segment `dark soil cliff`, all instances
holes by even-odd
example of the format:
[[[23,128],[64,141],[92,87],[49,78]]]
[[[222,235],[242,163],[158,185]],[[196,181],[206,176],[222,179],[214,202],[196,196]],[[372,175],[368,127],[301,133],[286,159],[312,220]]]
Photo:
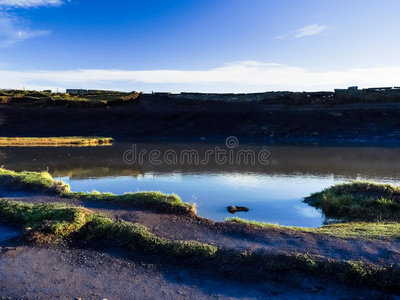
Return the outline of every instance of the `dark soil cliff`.
[[[353,144],[398,144],[400,135],[400,102],[376,103],[355,103],[335,104],[319,103],[287,104],[283,101],[279,102],[228,102],[181,100],[155,95],[143,95],[138,99],[108,106],[94,107],[66,107],[62,105],[18,105],[14,103],[0,104],[0,136],[64,136],[85,135],[110,136],[118,140],[134,141],[156,140],[185,141],[224,141],[227,136],[233,135],[246,142],[289,143]]]

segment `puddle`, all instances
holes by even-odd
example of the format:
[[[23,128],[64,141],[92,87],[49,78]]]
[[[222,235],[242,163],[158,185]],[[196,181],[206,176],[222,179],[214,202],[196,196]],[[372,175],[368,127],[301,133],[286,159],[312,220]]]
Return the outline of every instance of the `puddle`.
[[[0,242],[2,242],[11,239],[20,235],[20,231],[17,230],[7,226],[0,226]]]

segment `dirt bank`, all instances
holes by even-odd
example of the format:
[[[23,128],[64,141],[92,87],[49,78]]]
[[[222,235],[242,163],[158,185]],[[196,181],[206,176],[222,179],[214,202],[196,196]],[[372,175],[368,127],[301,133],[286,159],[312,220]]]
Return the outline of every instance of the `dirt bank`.
[[[246,279],[240,276],[234,265],[225,267],[230,270],[220,270],[216,273],[213,267],[189,265],[179,261],[172,261],[157,255],[145,254],[138,251],[125,251],[109,248],[94,249],[72,247],[65,245],[36,247],[23,245],[21,238],[0,242],[0,296],[4,299],[74,299],[78,298],[87,299],[263,299],[378,299],[394,299],[392,294],[363,286],[352,286],[331,281],[327,284],[326,279],[294,272],[264,274],[263,280]],[[231,228],[200,218],[189,219],[167,214],[160,214],[139,210],[126,210],[122,214],[119,208],[108,204],[96,205],[90,202],[80,203],[96,211],[105,213],[116,218],[126,218],[149,225],[157,221],[162,221],[159,225],[149,227],[153,232],[174,239],[194,239],[217,243],[221,246],[234,248],[251,247],[258,243],[254,240],[258,232],[241,230],[238,226]],[[299,241],[299,236],[291,236],[281,232],[265,231],[264,242],[260,243],[262,237],[258,236],[260,245],[269,251],[289,250],[291,244],[302,242],[310,244],[309,238]],[[329,240],[315,236],[311,244],[319,248],[340,253],[340,248],[354,251],[353,255],[366,255],[374,247],[366,243],[360,247],[349,249],[346,240],[332,245]],[[32,196],[30,197],[15,197],[16,200],[43,202],[66,200],[46,196]],[[78,204],[79,201],[71,199],[69,203]],[[351,258],[342,251],[341,256]]]
[[[137,252],[121,253],[109,250],[100,252],[88,249],[75,249],[61,246],[55,247],[33,247],[14,245],[10,247],[6,242],[0,249],[0,299],[91,299],[95,300],[102,299],[394,299],[391,295],[367,288],[358,288],[331,283],[327,284],[317,278],[303,277],[292,277],[290,282],[282,280],[272,280],[254,283],[244,280],[240,282],[227,280],[196,269],[169,266],[163,266],[150,258],[141,256]]]
[[[5,247],[4,253],[0,253],[0,297],[33,299],[55,297],[100,299],[104,297],[113,299],[150,298],[186,298],[210,299],[217,295],[224,299],[247,298],[266,298],[272,296],[276,298],[331,298],[394,299],[394,292],[398,292],[400,248],[397,224],[383,224],[378,234],[362,233],[365,226],[357,227],[359,223],[339,224],[343,230],[343,225],[351,225],[354,230],[352,234],[329,231],[329,225],[316,230],[267,225],[248,224],[242,221],[216,222],[200,217],[194,213],[193,207],[183,203],[177,196],[164,195],[160,193],[138,193],[126,195],[72,193],[68,191],[68,186],[55,182],[48,173],[16,172],[2,169],[2,179],[8,179],[5,186],[13,189],[0,189],[1,221],[4,225],[13,226],[21,231],[2,229],[8,235],[0,243],[0,247]],[[143,270],[142,265],[152,265],[150,272]],[[48,187],[60,187],[56,191]]]
[[[246,299],[262,298],[285,299],[291,298],[304,299],[395,299],[392,292],[366,286],[361,282],[352,282],[351,286],[331,279],[328,284],[325,276],[288,269],[283,272],[271,271],[262,267],[258,270],[253,264],[237,266],[226,261],[219,262],[214,265],[205,265],[193,259],[181,259],[134,250],[106,247],[102,244],[71,241],[66,240],[65,245],[51,246],[27,246],[22,237],[0,242],[0,295],[6,299],[22,298],[27,299],[47,299],[51,298],[72,299],[76,298],[93,299],[130,299],[134,298],[147,299],[163,298],[168,299]],[[3,189],[1,199],[38,203],[61,202],[77,206],[83,206],[95,212],[104,214],[117,221],[122,220],[143,224],[155,235],[175,241],[195,240],[214,245],[226,251],[243,251],[265,255],[307,254],[344,261],[353,260],[376,264],[383,267],[398,263],[400,256],[399,241],[381,240],[369,240],[361,238],[341,238],[329,235],[291,231],[284,228],[259,228],[236,223],[216,222],[191,214],[172,214],[113,203],[84,200],[47,195],[36,192],[17,192],[7,193]]]
[[[58,196],[48,196],[37,194],[33,194],[29,196],[2,198],[6,200],[13,200],[40,203],[49,203],[53,202],[68,203],[85,207],[95,212],[102,213],[116,220],[124,220],[129,222],[142,224],[149,228],[151,232],[158,236],[173,240],[193,240],[214,245],[220,248],[238,250],[246,250],[250,252],[269,253],[277,254],[290,252],[295,253],[304,253],[342,260],[359,260],[384,265],[397,264],[400,259],[400,241],[385,241],[349,238],[341,238],[313,233],[291,232],[277,228],[256,228],[242,224],[222,222],[217,222],[194,215],[163,213],[104,202],[86,201],[62,198]]]
[[[14,103],[0,104],[0,136],[66,136],[83,135],[110,136],[118,140],[135,141],[155,140],[160,141],[224,141],[227,136],[235,135],[243,141],[277,143],[366,144],[398,144],[400,133],[400,102],[385,103],[321,104],[316,103],[296,104],[272,103],[268,102],[235,103],[208,101],[180,100],[154,95],[144,95],[135,101],[96,108],[75,108],[56,105],[18,105]]]

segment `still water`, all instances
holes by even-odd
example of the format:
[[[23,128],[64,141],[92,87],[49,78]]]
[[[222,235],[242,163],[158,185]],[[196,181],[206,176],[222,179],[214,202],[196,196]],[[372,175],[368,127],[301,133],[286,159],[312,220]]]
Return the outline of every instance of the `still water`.
[[[241,212],[234,215],[241,218],[290,226],[317,227],[323,224],[324,218],[321,213],[302,202],[303,197],[337,183],[366,179],[381,182],[390,182],[396,184],[400,178],[400,151],[395,148],[355,147],[285,146],[190,144],[139,144],[117,143],[111,146],[83,148],[67,147],[50,148],[46,147],[25,148],[21,147],[0,148],[0,165],[13,170],[49,171],[53,176],[68,183],[73,191],[93,191],[119,193],[154,190],[179,195],[183,201],[196,203],[199,215],[219,221],[232,216],[226,209],[228,205],[249,207],[249,212]]]

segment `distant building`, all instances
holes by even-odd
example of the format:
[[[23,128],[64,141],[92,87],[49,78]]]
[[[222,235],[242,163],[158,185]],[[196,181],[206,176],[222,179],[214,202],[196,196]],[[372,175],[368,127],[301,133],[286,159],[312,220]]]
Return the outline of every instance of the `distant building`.
[[[89,93],[91,93],[86,89],[66,89],[66,93],[68,93],[72,95],[85,95]]]
[[[376,92],[388,91],[392,90],[392,87],[376,87],[374,88],[369,88],[366,90],[371,91],[378,91]]]

